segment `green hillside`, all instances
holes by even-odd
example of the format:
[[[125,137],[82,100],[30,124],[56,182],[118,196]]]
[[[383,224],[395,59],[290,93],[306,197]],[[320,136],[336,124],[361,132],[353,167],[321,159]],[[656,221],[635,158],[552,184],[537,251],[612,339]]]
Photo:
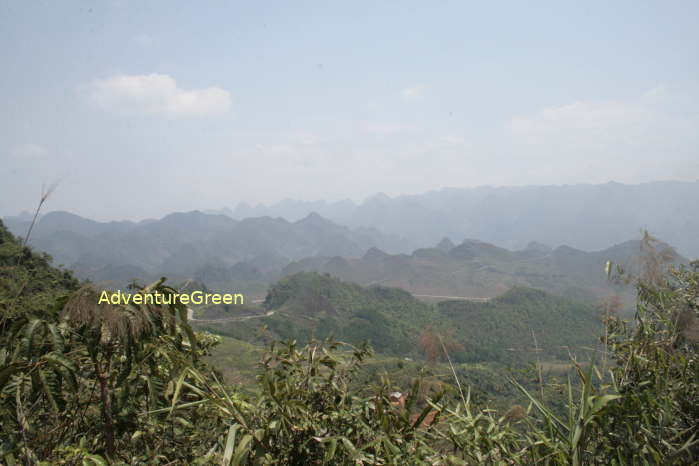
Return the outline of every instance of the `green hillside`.
[[[539,290],[527,288],[514,288],[506,293],[487,302],[449,301],[438,303],[440,320],[445,321],[463,347],[456,355],[457,359],[474,362],[492,360],[535,359],[538,351],[540,355],[565,360],[572,354],[588,359],[603,331],[599,308],[553,296]]]
[[[312,271],[331,274],[341,279],[366,285],[377,284],[405,289],[416,295],[451,296],[478,298],[490,298],[498,296],[515,287],[535,288],[578,301],[596,302],[613,294],[621,297],[629,314],[635,298],[633,287],[610,283],[604,271],[606,261],[611,260],[632,272],[638,270],[641,254],[641,240],[628,241],[600,251],[588,252],[564,246],[553,249],[534,242],[522,250],[512,251],[476,240],[467,240],[455,246],[445,237],[437,247],[419,249],[410,254],[389,254],[375,248],[370,249],[363,257],[355,259],[335,257],[313,257],[292,263],[284,269],[283,274],[292,274],[302,271]],[[688,263],[686,259],[676,256],[675,264]]]
[[[20,314],[28,314],[45,312],[47,308],[53,306],[56,299],[77,289],[79,282],[75,279],[70,271],[57,269],[51,266],[51,257],[47,254],[37,253],[26,247],[5,228],[4,224],[0,220],[0,307],[4,319]]]
[[[265,310],[274,314],[257,319],[217,324],[208,324],[204,327],[213,331],[249,341],[265,342],[274,339],[295,339],[304,342],[312,338],[324,338],[332,335],[339,340],[355,344],[368,340],[376,351],[394,354],[416,354],[415,342],[422,329],[434,322],[437,315],[432,308],[416,299],[403,290],[378,287],[363,288],[355,284],[343,282],[330,276],[313,273],[300,273],[282,279],[271,287],[263,304]]]
[[[303,272],[284,278],[271,287],[263,304],[267,316],[245,320],[202,324],[206,329],[247,341],[260,343],[277,339],[295,339],[302,342],[331,336],[355,345],[368,340],[377,352],[390,355],[422,357],[418,342],[429,328],[449,339],[454,359],[459,362],[534,360],[536,356],[533,331],[540,350],[539,357],[549,359],[568,359],[568,351],[585,353],[598,342],[603,327],[596,306],[572,301],[532,289],[516,288],[488,302],[446,301],[433,306],[422,302],[403,290],[376,286],[364,287],[322,274]],[[216,309],[209,309],[209,315],[222,316]]]

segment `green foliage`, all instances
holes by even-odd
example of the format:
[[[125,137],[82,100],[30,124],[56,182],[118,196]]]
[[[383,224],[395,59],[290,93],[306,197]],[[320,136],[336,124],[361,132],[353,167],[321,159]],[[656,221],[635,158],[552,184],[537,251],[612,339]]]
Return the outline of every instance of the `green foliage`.
[[[330,367],[324,376],[311,354],[320,348],[316,343],[298,352],[293,344],[275,352],[266,359],[259,403],[252,409],[252,419],[265,419],[257,428],[248,428],[246,436],[229,435],[229,450],[238,452],[238,459],[249,464],[269,462],[292,464],[301,460],[307,464],[321,464],[331,456],[335,464],[406,462],[408,457],[433,464],[542,464],[559,465],[694,464],[699,458],[699,444],[696,419],[699,403],[696,330],[699,299],[699,263],[692,269],[675,270],[669,278],[662,280],[657,273],[641,275],[637,282],[639,300],[636,321],[631,327],[613,315],[608,322],[606,341],[615,363],[606,376],[606,357],[601,368],[594,364],[581,365],[573,361],[580,381],[567,383],[561,411],[558,400],[545,402],[518,382],[512,382],[531,402],[528,410],[515,406],[499,418],[494,411],[477,407],[468,395],[463,399],[425,400],[440,421],[428,428],[396,432],[403,436],[401,441],[388,435],[391,448],[376,452],[373,443],[330,441],[325,445],[311,443],[318,430],[330,429],[330,439],[338,439],[339,433],[326,424],[323,415],[330,411],[341,427],[359,435],[368,423],[377,436],[387,435],[384,421],[374,426],[367,416],[353,414],[347,418],[341,411],[366,413],[376,398],[366,394],[366,384],[360,389],[346,383],[329,391],[326,384],[337,376]],[[512,305],[538,301],[542,294],[528,290],[515,290],[494,305]],[[324,404],[324,394],[334,395],[336,404]],[[231,432],[246,431],[242,423],[234,423]],[[319,375],[320,383],[309,383],[310,374]],[[281,444],[264,443],[271,438],[281,438]],[[287,428],[279,432],[280,419],[285,419]],[[494,319],[498,317],[496,308],[490,307]],[[347,447],[337,456],[340,443]],[[399,426],[401,420],[389,419]],[[374,393],[382,394],[380,385]]]
[[[15,318],[31,314],[36,315],[45,312],[46,308],[54,306],[56,300],[79,288],[79,283],[69,271],[56,269],[50,266],[51,257],[46,254],[37,254],[7,231],[0,220],[0,312],[0,326],[4,329],[11,325]]]
[[[463,348],[453,354],[456,360],[470,362],[498,360],[512,362],[535,359],[537,355],[544,359],[567,360],[572,353],[587,360],[599,348],[598,341],[603,328],[599,310],[595,306],[571,301],[553,296],[538,290],[526,288],[514,288],[503,295],[487,302],[449,301],[439,303],[438,307],[441,317],[449,322],[448,326]]]
[[[364,288],[352,283],[343,282],[330,276],[313,273],[298,273],[281,280],[270,288],[264,307],[275,312],[273,316],[247,322],[241,327],[249,330],[243,332],[239,329],[232,336],[243,338],[253,333],[249,329],[265,324],[277,339],[295,339],[302,342],[307,342],[314,338],[324,339],[331,336],[355,345],[367,340],[378,352],[392,354],[417,354],[415,344],[422,329],[431,323],[436,316],[431,307],[417,300],[405,291],[380,287]],[[227,333],[228,328],[221,328],[221,333]]]
[[[16,320],[4,337],[5,345],[0,352],[0,417],[6,433],[0,446],[0,457],[11,455],[26,459],[58,461],[67,450],[58,448],[75,445],[114,461],[120,460],[132,464],[150,464],[169,461],[170,455],[181,456],[178,445],[186,439],[205,438],[197,423],[207,423],[207,407],[192,408],[186,415],[153,414],[148,412],[171,405],[172,397],[200,400],[200,389],[183,377],[189,367],[206,368],[200,360],[216,341],[215,337],[202,335],[198,343],[177,307],[119,306],[97,305],[97,294],[89,288],[82,288],[71,297],[60,312],[56,309],[48,311],[43,319],[31,317]],[[142,293],[157,289],[162,293],[174,292],[157,282]]]
[[[604,426],[608,434],[600,448],[613,449],[622,464],[638,456],[654,461],[680,464],[684,461],[699,460],[699,362],[698,358],[699,342],[696,332],[699,327],[699,262],[695,261],[690,267],[674,270],[664,279],[654,283],[642,280],[638,282],[639,298],[635,326],[630,326],[618,318],[610,320],[610,343],[617,363],[611,372],[613,391],[622,395],[621,402],[616,404]]]
[[[0,420],[3,435],[0,439],[0,456],[5,462],[65,464],[103,464],[104,460],[137,464],[167,463],[169,457],[186,458],[196,454],[196,450],[180,450],[183,440],[201,438],[204,445],[208,441],[199,424],[210,422],[207,406],[193,408],[184,416],[149,414],[150,410],[170,406],[175,392],[182,398],[193,400],[200,399],[197,386],[180,377],[190,367],[206,368],[201,359],[217,341],[212,335],[202,335],[197,339],[186,321],[186,310],[182,305],[158,306],[124,306],[98,305],[98,292],[88,285],[78,289],[78,283],[69,274],[50,267],[47,256],[37,256],[6,232],[0,225],[0,263],[3,280],[0,295],[3,311],[0,332]],[[162,280],[136,292],[174,293]],[[180,379],[187,384],[178,386],[175,381]]]
[[[354,391],[350,387],[360,365],[369,354],[369,349],[348,347],[345,351],[335,342],[327,341],[322,343],[314,342],[300,350],[293,341],[272,347],[261,363],[262,373],[259,378],[260,391],[255,404],[242,409],[238,403],[230,402],[220,406],[224,413],[235,412],[225,440],[222,464],[423,464],[438,455],[425,443],[426,438],[419,434],[417,428],[431,408],[427,408],[422,416],[412,419],[406,410],[392,405],[387,386],[383,385],[375,391],[364,390]],[[418,392],[416,383],[407,401],[407,407],[414,405]],[[227,400],[228,395],[218,392],[213,395],[212,400]]]
[[[567,360],[572,353],[589,358],[599,347],[599,339],[603,326],[600,310],[593,305],[575,302],[530,288],[516,288],[488,302],[444,301],[435,306],[419,301],[403,290],[381,287],[364,288],[326,275],[304,272],[283,278],[270,288],[264,307],[275,314],[264,318],[206,326],[209,330],[250,342],[269,343],[259,339],[259,329],[264,326],[272,339],[294,339],[303,342],[331,336],[354,345],[368,340],[376,351],[383,354],[417,357],[425,354],[421,342],[427,330],[431,328],[442,336],[455,362],[497,361],[515,365],[538,358],[549,360]],[[437,345],[437,354],[442,355],[441,347]]]

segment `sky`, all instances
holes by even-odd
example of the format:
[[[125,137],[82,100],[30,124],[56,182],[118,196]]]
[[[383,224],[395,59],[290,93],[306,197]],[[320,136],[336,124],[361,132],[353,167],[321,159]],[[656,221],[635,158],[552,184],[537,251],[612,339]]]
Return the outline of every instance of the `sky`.
[[[0,2],[0,210],[0,216],[34,209],[43,189],[59,183],[47,203],[46,210],[66,210],[98,220],[157,218],[169,212],[273,202],[288,198],[308,200],[363,199],[379,191],[394,196],[448,187],[699,180],[699,1],[510,2],[310,1],[274,2],[4,1]]]

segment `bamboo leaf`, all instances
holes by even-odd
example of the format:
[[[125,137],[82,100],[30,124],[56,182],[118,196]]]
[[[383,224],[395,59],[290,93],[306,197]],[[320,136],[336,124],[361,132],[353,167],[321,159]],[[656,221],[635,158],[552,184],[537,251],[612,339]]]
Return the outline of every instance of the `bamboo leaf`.
[[[174,393],[172,399],[170,410],[170,414],[174,411],[177,401],[178,403],[180,393],[181,391],[182,385],[186,376],[186,371],[182,371],[176,383]]]
[[[326,450],[324,457],[325,462],[329,462],[330,461],[335,457],[337,446],[337,438],[332,437],[326,440],[329,445]]]
[[[2,389],[11,377],[11,376],[20,371],[23,366],[22,364],[14,363],[0,368],[0,390]]]
[[[231,464],[234,466],[238,466],[242,464],[248,454],[250,450],[249,446],[253,438],[251,434],[246,434],[243,438],[240,443],[237,447]]]
[[[235,444],[235,439],[237,431],[241,426],[238,424],[232,424],[229,428],[226,441],[223,458],[221,466],[229,466],[231,463],[233,457]]]

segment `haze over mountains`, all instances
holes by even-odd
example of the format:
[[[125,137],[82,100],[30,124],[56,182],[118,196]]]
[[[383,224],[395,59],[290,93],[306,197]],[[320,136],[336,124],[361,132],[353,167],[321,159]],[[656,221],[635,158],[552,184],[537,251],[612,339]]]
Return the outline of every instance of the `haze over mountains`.
[[[238,221],[222,215],[216,215],[193,212],[169,214],[159,220],[146,220],[139,222],[97,222],[65,212],[52,212],[41,217],[31,234],[30,242],[32,246],[53,256],[55,262],[74,270],[78,276],[98,281],[110,281],[122,287],[132,279],[151,280],[164,275],[176,280],[225,274],[230,279],[245,277],[265,282],[269,281],[268,273],[279,271],[291,261],[314,255],[357,257],[373,246],[391,251],[409,249],[409,244],[397,236],[385,235],[372,228],[351,229],[337,225],[314,214],[295,222],[265,217]],[[18,235],[26,235],[30,222],[23,218],[5,218],[9,230]]]
[[[341,279],[365,285],[378,285],[406,289],[417,295],[430,295],[443,298],[454,297],[489,298],[499,296],[514,287],[527,287],[541,289],[562,296],[583,301],[593,301],[613,293],[622,294],[631,290],[610,284],[603,270],[608,259],[624,267],[628,271],[638,271],[641,241],[633,240],[599,251],[587,252],[566,246],[552,249],[533,241],[526,249],[512,251],[475,240],[467,240],[457,246],[444,239],[437,247],[419,249],[410,254],[389,255],[373,247],[360,259],[333,257],[314,257],[291,263],[283,270],[283,276],[303,271],[311,271],[330,274]],[[681,263],[687,260],[678,258]]]
[[[165,276],[176,282],[194,280],[214,289],[235,289],[261,297],[268,285],[283,276],[303,271],[318,271],[364,285],[373,284],[399,287],[414,293],[444,296],[495,297],[515,286],[538,288],[572,298],[588,300],[605,296],[611,291],[602,270],[608,258],[633,269],[638,259],[640,230],[646,228],[690,258],[699,256],[699,221],[692,206],[699,205],[699,182],[660,182],[637,185],[618,184],[497,188],[445,189],[420,195],[395,197],[376,195],[362,204],[291,201],[253,208],[240,205],[227,215],[197,211],[170,214],[158,220],[98,222],[65,212],[51,212],[41,217],[31,234],[30,245],[53,256],[56,263],[74,270],[78,276],[114,287],[125,287],[133,278],[145,282]],[[26,215],[4,219],[10,231],[25,236],[31,220]],[[242,219],[230,218],[245,215],[256,216]]]
[[[269,206],[240,204],[233,210],[222,211],[236,218],[263,216],[282,217],[292,221],[314,211],[335,222],[351,227],[372,226],[384,232],[401,235],[420,247],[436,244],[444,236],[458,242],[468,237],[511,249],[522,249],[532,240],[553,246],[565,245],[588,251],[599,250],[639,237],[641,229],[645,228],[672,245],[682,254],[689,257],[699,257],[699,219],[695,213],[699,202],[699,182],[662,181],[630,185],[617,183],[549,186],[446,188],[421,194],[394,197],[378,194],[359,204],[350,201],[328,202],[313,202],[286,200]]]

